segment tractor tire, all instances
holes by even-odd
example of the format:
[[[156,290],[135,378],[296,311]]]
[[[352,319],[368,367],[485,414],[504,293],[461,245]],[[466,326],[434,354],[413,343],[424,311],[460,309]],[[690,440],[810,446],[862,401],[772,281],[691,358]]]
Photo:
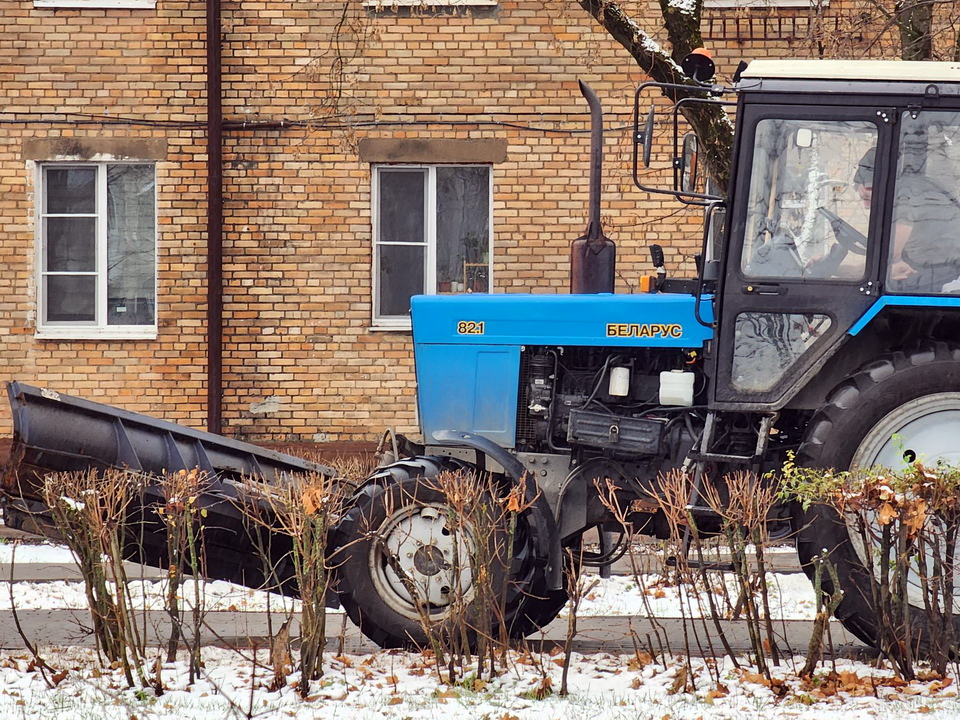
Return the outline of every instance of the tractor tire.
[[[838,385],[828,396],[826,404],[812,418],[797,457],[797,465],[814,468],[855,469],[882,465],[896,469],[917,457],[929,462],[941,460],[960,464],[960,348],[936,342],[920,349],[893,353],[874,360]],[[869,645],[878,646],[879,636],[872,599],[871,575],[849,534],[845,520],[829,506],[816,505],[804,510],[798,507],[793,518],[799,558],[807,575],[813,580],[813,559],[827,556],[835,567],[844,596],[834,614],[850,632]],[[926,615],[921,608],[912,614],[913,638],[929,638]],[[821,579],[826,592],[834,592],[829,576]],[[954,615],[954,622],[960,631],[960,615]]]
[[[521,639],[538,632],[553,621],[568,602],[569,596],[566,589],[553,590],[547,589],[544,576],[538,576],[538,580],[526,591],[514,616],[510,628],[510,638]]]
[[[458,598],[462,597],[468,606],[459,615],[471,629],[467,634],[474,642],[480,609],[471,604],[473,573],[468,563],[451,564],[448,559],[473,551],[478,542],[490,543],[485,550],[492,554],[505,544],[507,527],[451,530],[446,517],[447,499],[432,481],[443,471],[476,472],[473,465],[446,457],[416,457],[380,469],[357,491],[334,531],[331,559],[336,577],[335,589],[348,616],[371,641],[384,648],[429,646],[432,635],[448,633]],[[538,540],[535,525],[524,515],[519,516],[514,538],[513,554],[507,569],[495,561],[489,565],[491,587],[503,600],[506,631],[515,637],[514,624],[520,622],[522,607],[534,597],[529,592],[538,573],[542,573],[539,548],[548,546]],[[482,630],[495,637],[504,627],[496,624]]]

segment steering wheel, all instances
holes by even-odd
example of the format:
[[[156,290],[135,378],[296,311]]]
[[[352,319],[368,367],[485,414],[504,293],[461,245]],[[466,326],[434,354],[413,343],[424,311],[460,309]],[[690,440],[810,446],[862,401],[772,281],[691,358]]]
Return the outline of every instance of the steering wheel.
[[[835,237],[838,243],[847,250],[859,255],[864,255],[866,251],[867,239],[862,233],[831,211],[822,206],[817,208],[818,212],[824,216],[829,222]]]

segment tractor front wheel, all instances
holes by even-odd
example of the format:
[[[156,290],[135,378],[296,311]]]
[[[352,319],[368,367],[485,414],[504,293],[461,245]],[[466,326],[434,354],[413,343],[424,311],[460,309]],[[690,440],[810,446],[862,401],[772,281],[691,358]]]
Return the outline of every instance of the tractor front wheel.
[[[540,596],[534,594],[540,583],[533,580],[543,571],[537,550],[541,543],[524,513],[517,514],[513,523],[494,489],[475,482],[470,499],[449,497],[450,486],[438,480],[444,471],[474,477],[475,467],[446,457],[418,457],[381,468],[358,490],[334,531],[334,548],[331,557],[340,603],[365,635],[381,647],[425,647],[454,633],[474,644],[480,633],[496,638],[499,634],[515,635],[522,629],[529,632],[541,621],[542,612],[532,612]],[[526,605],[536,617],[527,619]]]

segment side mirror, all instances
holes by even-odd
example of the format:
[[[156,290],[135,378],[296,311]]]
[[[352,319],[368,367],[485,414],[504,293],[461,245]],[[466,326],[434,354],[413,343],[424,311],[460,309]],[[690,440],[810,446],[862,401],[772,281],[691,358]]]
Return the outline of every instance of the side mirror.
[[[639,139],[643,147],[642,158],[644,167],[649,168],[651,157],[654,119],[654,108],[652,105],[649,110],[644,128]]]
[[[692,132],[686,134],[683,139],[682,152],[680,162],[680,191],[686,193],[691,193],[696,192],[698,178],[697,174],[698,168],[698,137]]]

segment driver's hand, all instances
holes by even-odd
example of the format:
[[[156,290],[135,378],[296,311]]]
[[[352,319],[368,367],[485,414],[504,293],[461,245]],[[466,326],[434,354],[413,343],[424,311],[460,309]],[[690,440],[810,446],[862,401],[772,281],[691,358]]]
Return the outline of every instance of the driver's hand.
[[[903,260],[899,260],[894,262],[891,268],[891,279],[896,280],[904,280],[916,274],[916,270]]]

